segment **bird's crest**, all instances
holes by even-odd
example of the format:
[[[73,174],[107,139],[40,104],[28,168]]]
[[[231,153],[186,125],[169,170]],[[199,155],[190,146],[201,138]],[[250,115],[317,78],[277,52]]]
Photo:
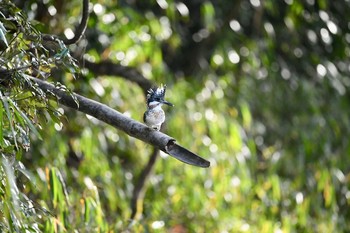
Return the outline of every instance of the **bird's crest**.
[[[147,98],[147,102],[151,102],[151,101],[159,99],[164,100],[166,89],[166,85],[162,85],[159,87],[150,88],[148,91]]]

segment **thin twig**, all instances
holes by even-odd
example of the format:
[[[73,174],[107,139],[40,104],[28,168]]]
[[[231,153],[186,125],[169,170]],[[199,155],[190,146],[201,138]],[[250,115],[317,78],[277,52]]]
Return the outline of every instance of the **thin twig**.
[[[87,22],[89,17],[89,0],[83,0],[82,18],[80,23],[75,32],[75,34],[73,38],[71,39],[64,39],[63,42],[67,45],[73,44],[78,42],[81,39],[85,32],[87,26]]]
[[[132,220],[136,220],[141,216],[143,209],[143,202],[144,196],[146,189],[146,183],[149,178],[151,173],[152,173],[153,169],[159,154],[159,150],[155,148],[154,148],[147,164],[142,171],[139,176],[134,187],[134,188],[131,201],[131,209],[132,211],[130,219]]]
[[[90,71],[96,75],[100,75],[117,76],[123,77],[130,81],[134,82],[140,86],[144,92],[145,93],[153,86],[151,81],[147,79],[139,72],[134,68],[133,67],[123,66],[119,64],[114,63],[111,61],[103,61],[96,63],[91,62],[85,59],[84,63],[85,67],[89,69]]]
[[[89,0],[83,0],[82,18],[80,23],[76,30],[73,38],[69,39],[64,39],[62,40],[65,45],[68,45],[76,43],[81,39],[85,32],[87,26],[87,22],[89,17]],[[54,42],[58,44],[60,39],[55,35],[49,34],[44,34],[43,33],[42,38],[45,41],[49,41]]]

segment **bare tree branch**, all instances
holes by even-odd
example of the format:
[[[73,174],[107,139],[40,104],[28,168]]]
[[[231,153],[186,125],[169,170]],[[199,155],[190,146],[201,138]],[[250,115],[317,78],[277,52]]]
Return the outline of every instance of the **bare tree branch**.
[[[103,75],[118,76],[126,78],[128,80],[137,83],[143,90],[146,94],[148,90],[153,86],[151,81],[147,79],[139,72],[134,68],[120,65],[120,64],[113,63],[112,61],[103,61],[98,63],[94,63],[86,60],[84,60],[84,64],[86,68],[87,68],[96,75]]]
[[[131,202],[131,207],[132,211],[130,219],[135,220],[137,220],[141,214],[142,213],[143,201],[144,198],[146,181],[147,181],[152,171],[159,154],[159,150],[155,148],[154,148],[147,164],[144,168],[140,174],[133,191]]]
[[[89,17],[89,0],[83,0],[82,18],[80,22],[80,23],[76,29],[74,36],[72,39],[64,39],[62,40],[65,45],[70,45],[76,43],[81,39],[85,32],[87,26],[87,22]],[[58,43],[59,38],[55,35],[48,34],[44,34],[42,37],[42,38],[44,41],[48,41],[56,43]]]
[[[119,112],[105,105],[95,101],[74,93],[69,94],[64,90],[57,88],[53,85],[39,79],[33,78],[31,79],[44,91],[52,93],[56,96],[59,103],[66,106],[88,114],[118,129],[123,131],[132,137],[138,138],[139,139],[158,148],[164,152],[185,163],[200,167],[209,167],[211,163],[177,144],[175,139],[159,131],[156,131],[137,121],[125,116]]]
[[[85,32],[89,15],[89,0],[83,0],[82,18],[79,25],[76,29],[74,37],[71,39],[66,39],[62,41],[67,45],[73,44],[78,42],[81,39]]]

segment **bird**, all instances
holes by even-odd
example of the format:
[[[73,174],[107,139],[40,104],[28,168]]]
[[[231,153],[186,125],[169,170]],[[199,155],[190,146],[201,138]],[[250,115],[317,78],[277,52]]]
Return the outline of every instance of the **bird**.
[[[149,127],[155,130],[159,131],[161,127],[165,120],[165,114],[162,108],[162,105],[165,104],[170,106],[174,106],[173,104],[169,102],[164,99],[166,90],[166,85],[161,85],[160,87],[150,88],[148,91],[147,98],[147,109],[144,114],[143,116],[143,120],[146,124]]]

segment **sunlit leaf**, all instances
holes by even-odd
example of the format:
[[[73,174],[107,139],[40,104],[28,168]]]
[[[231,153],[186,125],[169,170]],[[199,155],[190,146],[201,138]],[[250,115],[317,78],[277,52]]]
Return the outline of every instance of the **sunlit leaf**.
[[[59,202],[59,191],[60,193],[59,186],[59,182],[56,175],[56,170],[55,168],[51,168],[49,171],[49,181],[52,204],[53,204],[54,208],[56,208]]]
[[[272,189],[273,195],[273,199],[276,200],[281,200],[281,189],[279,180],[278,176],[272,176],[271,179]]]
[[[243,126],[248,129],[251,127],[252,119],[251,113],[250,112],[249,107],[247,103],[242,103],[241,106],[241,110],[243,121]]]
[[[8,47],[8,43],[6,38],[5,36],[7,31],[6,30],[1,22],[0,23],[0,49],[3,50],[7,48]]]
[[[241,149],[242,145],[242,141],[239,129],[239,125],[238,127],[234,122],[233,125],[232,123],[229,129],[230,133],[230,135],[228,141],[234,152],[237,152]]]
[[[209,30],[213,30],[215,27],[215,9],[211,2],[207,1],[205,2],[204,2],[201,8],[201,12],[203,16],[204,20],[204,25],[206,25]]]

